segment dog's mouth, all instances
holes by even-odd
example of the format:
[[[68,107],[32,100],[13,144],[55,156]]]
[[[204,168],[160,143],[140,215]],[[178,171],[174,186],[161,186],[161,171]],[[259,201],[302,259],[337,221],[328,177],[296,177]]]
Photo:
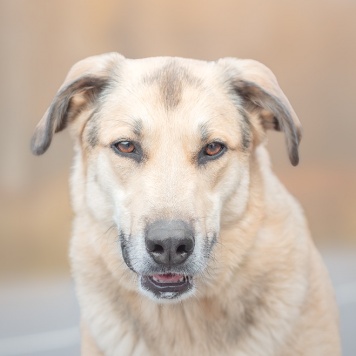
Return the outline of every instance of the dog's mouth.
[[[141,276],[141,283],[143,288],[148,291],[153,293],[157,298],[162,299],[173,299],[178,297],[192,289],[192,277],[181,274],[168,273],[166,274],[157,274],[151,275]]]

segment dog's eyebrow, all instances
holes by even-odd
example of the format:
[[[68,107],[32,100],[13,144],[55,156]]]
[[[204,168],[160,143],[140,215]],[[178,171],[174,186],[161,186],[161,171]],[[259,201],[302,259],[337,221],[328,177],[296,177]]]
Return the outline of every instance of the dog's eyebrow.
[[[130,126],[132,126],[134,134],[139,137],[143,136],[142,135],[143,125],[142,120],[135,118],[130,124]]]
[[[130,117],[129,119],[125,119],[124,122],[127,126],[129,126],[135,135],[139,138],[141,138],[143,133],[143,123],[141,119],[134,117]]]
[[[207,142],[209,138],[210,134],[210,131],[207,125],[207,123],[202,123],[204,124],[200,124],[199,127],[201,139],[202,142]]]
[[[248,115],[242,107],[239,111],[239,112],[242,118],[239,123],[241,131],[241,145],[243,150],[247,150],[251,143],[251,125],[249,120]],[[208,141],[212,134],[212,130],[208,127],[208,122],[200,123],[199,127],[201,142],[206,143],[208,143]]]

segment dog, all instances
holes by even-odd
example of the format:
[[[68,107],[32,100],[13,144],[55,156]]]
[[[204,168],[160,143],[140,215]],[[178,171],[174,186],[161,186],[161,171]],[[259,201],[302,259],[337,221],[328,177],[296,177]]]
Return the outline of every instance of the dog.
[[[73,66],[35,131],[31,146],[34,154],[41,155],[47,150],[54,134],[68,127],[74,142],[75,154],[71,180],[71,197],[75,215],[70,250],[70,259],[81,311],[82,355],[262,355],[340,355],[338,313],[327,271],[311,239],[302,209],[272,172],[266,146],[266,131],[270,129],[284,132],[289,160],[295,166],[299,162],[298,147],[301,137],[301,124],[271,70],[257,61],[227,58],[211,62],[167,57],[127,59],[116,52],[85,58]]]

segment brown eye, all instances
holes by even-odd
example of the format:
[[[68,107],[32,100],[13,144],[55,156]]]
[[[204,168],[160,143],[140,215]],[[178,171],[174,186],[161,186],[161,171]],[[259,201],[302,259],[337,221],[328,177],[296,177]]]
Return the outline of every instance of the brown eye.
[[[218,142],[213,142],[209,144],[205,147],[204,153],[209,156],[215,156],[219,154],[225,147],[224,145]]]
[[[128,153],[126,154],[133,153],[135,150],[135,146],[132,142],[128,141],[122,141],[115,144],[115,148],[122,153]]]
[[[111,148],[114,152],[120,156],[131,159],[135,160],[138,163],[142,162],[144,158],[144,155],[141,146],[139,142],[124,140],[119,141],[119,140],[111,144]]]

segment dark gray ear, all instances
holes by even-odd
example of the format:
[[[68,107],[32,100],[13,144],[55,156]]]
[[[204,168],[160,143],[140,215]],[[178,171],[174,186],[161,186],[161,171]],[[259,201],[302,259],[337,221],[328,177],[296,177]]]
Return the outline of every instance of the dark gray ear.
[[[262,124],[265,129],[272,129],[284,132],[290,161],[295,167],[299,161],[298,145],[301,139],[301,125],[298,118],[288,100],[280,88],[276,79],[272,72],[265,66],[257,61],[226,58],[218,62],[224,65],[232,87],[242,100],[247,111],[258,111]]]
[[[115,53],[100,55],[87,58],[77,63],[73,66],[52,102],[50,106],[37,126],[31,141],[31,150],[36,155],[40,155],[44,153],[50,145],[54,133],[58,132],[64,129],[76,116],[90,105],[94,103],[98,96],[104,89],[109,84],[111,69],[116,62],[123,57]]]
[[[82,77],[62,89],[58,92],[49,108],[41,121],[37,126],[31,142],[31,146],[32,152],[36,155],[42,155],[48,148],[52,140],[53,134],[63,130],[71,120],[72,120],[83,110],[90,104],[93,104],[98,95],[108,83],[108,78]],[[81,94],[83,100],[80,100],[80,103],[74,103],[72,99],[79,94]]]

